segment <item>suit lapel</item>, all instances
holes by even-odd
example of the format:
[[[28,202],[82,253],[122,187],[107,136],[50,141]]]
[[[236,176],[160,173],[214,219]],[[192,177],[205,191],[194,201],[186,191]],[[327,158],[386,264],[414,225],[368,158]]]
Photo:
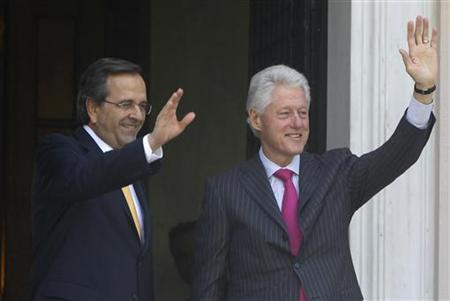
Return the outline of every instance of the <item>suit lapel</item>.
[[[246,190],[253,200],[273,219],[274,219],[279,226],[286,231],[286,228],[284,223],[270,184],[263,166],[257,154],[253,158],[245,162],[240,170],[242,175],[241,179]]]
[[[100,148],[89,134],[81,127],[80,127],[75,130],[73,136],[74,134],[75,139],[79,141],[82,146],[88,151],[97,151],[102,154],[102,150]]]
[[[301,160],[299,174],[299,192],[300,207],[299,209],[301,212],[311,198],[319,181],[320,177],[320,164],[314,159],[314,155],[307,153],[301,153]]]
[[[103,153],[103,152],[90,135],[82,127],[78,127],[74,132],[74,136],[87,151],[93,151]],[[145,242],[144,246],[147,245],[147,241],[149,240],[149,227],[145,225],[147,225],[149,221],[146,221],[147,214],[146,213],[148,209],[147,208],[145,200],[145,196],[139,183],[133,184],[133,185],[141,207],[144,218],[144,228]],[[127,202],[123,193],[119,188],[118,192],[121,198],[121,202],[120,206],[127,217],[128,222],[135,236],[138,241],[140,240],[129,208]]]

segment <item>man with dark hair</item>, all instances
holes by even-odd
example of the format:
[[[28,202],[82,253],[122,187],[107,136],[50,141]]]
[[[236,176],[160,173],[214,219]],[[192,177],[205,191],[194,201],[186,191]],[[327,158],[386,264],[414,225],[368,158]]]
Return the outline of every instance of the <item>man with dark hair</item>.
[[[435,119],[431,112],[438,71],[437,48],[437,32],[434,28],[429,41],[429,20],[418,16],[415,23],[409,22],[407,28],[409,51],[400,50],[407,72],[415,82],[414,92],[409,107],[391,138],[379,148],[360,157],[353,154],[347,149],[332,150],[320,155],[303,152],[309,135],[309,108],[310,98],[308,82],[305,77],[294,69],[281,65],[266,68],[253,76],[250,83],[247,101],[248,123],[261,142],[261,149],[256,156],[230,170],[216,176],[207,183],[202,214],[197,222],[196,244],[193,279],[193,301],[299,301],[321,300],[346,301],[363,299],[352,262],[349,243],[349,226],[353,214],[379,191],[396,179],[417,160],[430,135]]]
[[[128,61],[112,58],[103,58],[91,64],[81,76],[77,100],[77,110],[80,127],[69,137],[58,134],[49,135],[42,140],[37,151],[32,194],[32,222],[33,258],[32,279],[33,283],[32,300],[63,300],[80,301],[103,300],[113,301],[134,300],[153,300],[153,289],[151,231],[151,215],[140,180],[146,176],[156,173],[163,155],[161,147],[180,134],[195,118],[194,112],[188,113],[180,122],[176,116],[177,107],[183,94],[181,88],[174,92],[157,117],[153,131],[142,138],[136,137],[151,109],[140,67]]]

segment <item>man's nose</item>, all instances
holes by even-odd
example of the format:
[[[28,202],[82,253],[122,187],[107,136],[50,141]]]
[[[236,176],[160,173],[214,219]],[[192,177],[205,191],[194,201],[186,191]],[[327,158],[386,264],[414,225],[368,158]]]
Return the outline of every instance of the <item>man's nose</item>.
[[[139,105],[135,104],[129,110],[129,117],[132,118],[139,120],[143,120],[145,119],[146,113],[141,109]]]
[[[303,120],[302,115],[301,117],[299,113],[293,113],[291,117],[291,126],[294,128],[300,128],[303,124],[304,121]]]

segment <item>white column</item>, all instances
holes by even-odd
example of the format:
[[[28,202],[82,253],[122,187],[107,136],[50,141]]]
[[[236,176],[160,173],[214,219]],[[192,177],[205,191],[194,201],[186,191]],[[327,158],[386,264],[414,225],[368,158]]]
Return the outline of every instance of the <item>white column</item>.
[[[364,296],[369,300],[423,300],[436,298],[436,232],[438,185],[436,176],[437,170],[437,149],[434,129],[433,134],[418,162],[402,176],[376,196],[355,215],[351,228],[351,245],[355,266]],[[403,114],[411,98],[413,83],[405,71],[398,48],[407,48],[406,37],[406,22],[418,15],[426,15],[431,17],[431,22],[436,25],[439,3],[434,1],[425,2],[411,1],[352,1],[351,16],[351,55],[350,146],[352,151],[358,154],[362,154],[376,148],[389,138]]]
[[[450,264],[449,255],[450,225],[449,221],[450,215],[449,197],[450,187],[450,120],[450,107],[449,103],[450,97],[450,2],[442,1],[440,9],[440,24],[439,28],[440,34],[440,80],[438,92],[440,101],[438,102],[439,108],[439,129],[438,133],[439,137],[439,208],[438,236],[439,238],[438,249],[438,294],[439,300],[450,300]]]

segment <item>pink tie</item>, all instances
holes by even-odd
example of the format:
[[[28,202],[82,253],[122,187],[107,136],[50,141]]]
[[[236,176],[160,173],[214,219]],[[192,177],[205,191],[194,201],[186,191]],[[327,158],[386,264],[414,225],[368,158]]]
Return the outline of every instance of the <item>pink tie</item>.
[[[283,181],[285,190],[284,190],[281,213],[287,229],[289,239],[291,255],[296,256],[300,248],[303,237],[303,233],[300,229],[298,221],[298,213],[299,203],[298,199],[297,192],[291,178],[293,173],[291,170],[285,169],[280,169],[274,173],[274,176],[278,178]],[[306,301],[305,291],[302,286],[300,293],[300,301]]]

